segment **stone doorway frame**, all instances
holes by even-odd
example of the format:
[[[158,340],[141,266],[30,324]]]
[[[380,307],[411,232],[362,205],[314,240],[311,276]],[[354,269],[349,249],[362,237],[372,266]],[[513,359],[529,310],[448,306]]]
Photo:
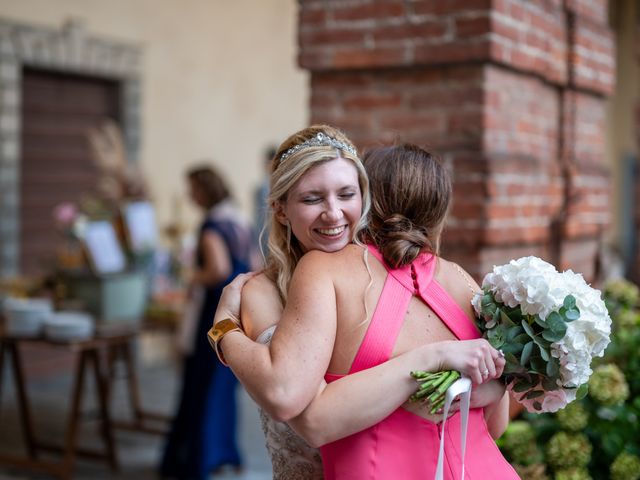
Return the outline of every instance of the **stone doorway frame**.
[[[17,22],[12,20],[0,18],[0,278],[18,275],[20,252],[20,212],[21,104],[22,70],[25,66],[57,72],[84,75],[118,81],[121,89],[120,110],[124,137],[129,161],[137,163],[140,144],[141,118],[141,77],[142,47],[115,40],[88,36],[81,21],[70,19],[59,29]]]

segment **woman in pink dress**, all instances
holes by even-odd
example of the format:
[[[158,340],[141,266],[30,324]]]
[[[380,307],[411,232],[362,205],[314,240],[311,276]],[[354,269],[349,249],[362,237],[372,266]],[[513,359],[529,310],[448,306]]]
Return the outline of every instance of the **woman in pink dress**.
[[[376,258],[377,250],[366,256],[362,246],[350,245],[343,250],[329,255],[319,251],[304,255],[293,277],[283,322],[274,337],[271,349],[257,345],[240,335],[227,335],[221,342],[227,359],[242,381],[252,374],[263,379],[262,391],[251,393],[276,412],[287,412],[285,405],[306,406],[313,397],[320,379],[327,369],[338,374],[354,373],[384,362],[390,358],[426,344],[458,346],[451,340],[478,337],[470,319],[460,316],[461,308],[467,308],[471,294],[468,277],[456,268],[455,278],[449,280],[459,303],[452,313],[456,319],[453,323],[466,322],[468,326],[450,330],[436,317],[443,312],[427,305],[420,296],[411,298],[416,291],[405,289],[408,295],[395,283],[396,294],[401,294],[407,316],[394,314],[385,295],[377,302],[387,278],[395,279]],[[424,419],[424,408],[407,405],[368,430],[348,437],[339,444],[323,447],[326,478],[361,478],[365,473],[373,478],[423,478],[425,471],[422,467],[437,450],[438,431],[434,424]],[[434,229],[430,238],[419,225],[422,236],[418,235],[410,222],[394,217],[371,240],[383,242],[391,224],[405,228],[408,238],[400,241],[414,256],[403,254],[404,272],[412,272],[408,266],[414,259],[425,260],[427,254],[417,255],[433,247],[440,233]],[[312,403],[297,420],[300,431],[320,431],[316,438],[322,438],[321,430],[336,430],[328,418],[320,422]],[[477,382],[496,375],[494,352],[486,348],[486,354],[476,357]],[[402,459],[400,452],[419,461],[406,464],[414,476],[388,476],[398,465],[388,465]],[[487,443],[500,456],[489,436],[481,410],[472,414],[472,431],[479,422],[484,425],[483,434],[473,438]],[[414,276],[409,275],[409,286],[415,287],[415,282],[429,283],[424,279],[440,275],[421,267],[413,269]],[[304,219],[292,218],[298,228],[293,232],[302,244],[314,227],[304,224]],[[414,200],[421,203],[419,210],[430,210],[423,196],[432,186],[427,181]],[[431,257],[433,261],[420,263],[444,265],[448,275],[452,264]],[[401,183],[393,190],[405,200],[410,199]],[[375,378],[369,385],[372,397],[386,394],[376,389]],[[505,417],[504,402],[500,402],[493,417]],[[373,445],[361,438],[370,438],[369,430],[385,434],[373,436]],[[366,468],[373,456],[376,469],[370,473]],[[219,310],[215,319],[220,320],[229,314]],[[448,430],[455,436],[455,416]],[[451,186],[443,192],[448,204]],[[428,434],[418,442],[416,431]],[[447,444],[448,458],[456,454]],[[394,426],[389,430],[385,424],[390,418]],[[377,329],[376,324],[388,324],[388,328]],[[374,195],[374,215],[379,202]],[[339,208],[329,214],[340,217]],[[373,334],[365,333],[370,322]],[[436,363],[430,367],[437,370],[443,366]],[[463,278],[465,290],[458,288]],[[341,451],[350,451],[348,455],[337,455]],[[365,417],[367,412],[361,412],[355,416]],[[411,383],[407,375],[403,382]],[[422,465],[416,471],[414,463]],[[341,402],[349,404],[349,397]],[[518,478],[513,476],[491,478]]]

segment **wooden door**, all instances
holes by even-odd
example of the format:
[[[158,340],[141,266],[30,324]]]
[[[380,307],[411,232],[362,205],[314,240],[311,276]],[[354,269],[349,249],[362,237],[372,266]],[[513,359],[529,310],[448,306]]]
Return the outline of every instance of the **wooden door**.
[[[119,122],[119,87],[117,82],[98,78],[57,73],[49,71],[25,69],[23,73],[22,98],[22,121],[20,191],[20,272],[27,275],[40,273],[50,266],[56,246],[59,245],[60,235],[55,229],[52,212],[57,204],[67,201],[76,202],[96,188],[97,170],[92,161],[87,135],[88,129],[101,123],[107,117]]]

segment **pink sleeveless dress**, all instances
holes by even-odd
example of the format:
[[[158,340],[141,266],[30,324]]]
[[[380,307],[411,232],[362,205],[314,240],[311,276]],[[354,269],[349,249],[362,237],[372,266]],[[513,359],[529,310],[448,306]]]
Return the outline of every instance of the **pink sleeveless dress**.
[[[325,480],[355,479],[360,480],[431,479],[435,477],[441,431],[439,426],[399,407],[391,415],[372,427],[321,447]],[[384,264],[389,273],[370,324],[348,374],[373,367],[389,359],[405,317],[411,296],[417,295],[437,314],[459,340],[479,338],[473,322],[433,277],[436,260],[431,254],[422,254],[410,265],[397,269],[389,269],[376,248],[369,245],[369,251]],[[519,478],[515,471],[504,458],[488,432],[482,409],[470,409],[465,464],[465,479],[480,480],[510,480]],[[460,416],[457,412],[446,421],[445,438],[444,479],[460,480],[462,473],[462,462],[460,446]],[[328,383],[342,376],[327,373],[325,378]]]

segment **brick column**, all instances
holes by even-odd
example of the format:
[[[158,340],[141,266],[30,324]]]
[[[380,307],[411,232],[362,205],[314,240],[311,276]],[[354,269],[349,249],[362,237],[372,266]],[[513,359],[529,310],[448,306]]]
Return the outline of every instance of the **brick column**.
[[[311,73],[311,121],[332,123],[344,129],[361,148],[401,140],[422,144],[451,164],[455,181],[454,208],[444,236],[445,255],[460,262],[478,277],[496,264],[524,254],[540,255],[564,268],[571,267],[591,276],[600,233],[606,225],[609,212],[608,175],[604,162],[605,101],[614,86],[613,40],[607,25],[607,0],[300,0],[299,63]]]

